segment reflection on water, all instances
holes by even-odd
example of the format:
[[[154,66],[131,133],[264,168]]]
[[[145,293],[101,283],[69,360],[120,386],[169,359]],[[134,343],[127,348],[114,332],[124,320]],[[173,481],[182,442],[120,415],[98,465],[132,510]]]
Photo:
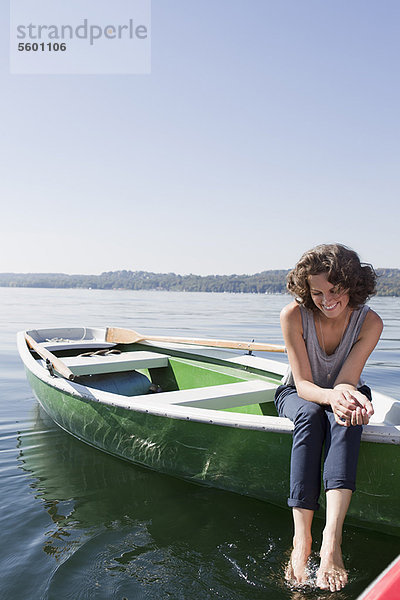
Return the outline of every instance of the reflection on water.
[[[19,465],[29,477],[31,489],[50,519],[42,545],[42,553],[55,560],[44,598],[174,598],[222,598],[229,599],[288,598],[299,600],[325,598],[325,594],[309,585],[305,590],[290,589],[283,580],[284,565],[289,555],[291,531],[287,524],[290,513],[258,501],[180,481],[130,465],[82,444],[56,427],[39,406],[34,406],[34,427],[19,436]],[[368,532],[346,528],[347,558],[350,568],[350,585],[334,597],[341,600],[353,598],[365,587],[370,577],[363,564],[362,544],[371,543]],[[373,533],[373,545],[385,554],[385,545],[393,538]],[[318,564],[317,544],[312,559],[314,575]],[[322,524],[316,523],[316,538],[320,537]]]

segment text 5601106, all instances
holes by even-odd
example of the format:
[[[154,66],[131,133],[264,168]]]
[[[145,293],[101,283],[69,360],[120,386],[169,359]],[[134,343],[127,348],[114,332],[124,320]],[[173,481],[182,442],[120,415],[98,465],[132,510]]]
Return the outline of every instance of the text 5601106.
[[[34,52],[43,51],[41,52],[48,51],[52,51],[56,52],[60,51],[63,52],[67,50],[66,43],[49,42],[47,43],[43,42],[39,43],[33,42],[35,43],[18,43],[18,51],[24,51],[28,52],[32,51]]]

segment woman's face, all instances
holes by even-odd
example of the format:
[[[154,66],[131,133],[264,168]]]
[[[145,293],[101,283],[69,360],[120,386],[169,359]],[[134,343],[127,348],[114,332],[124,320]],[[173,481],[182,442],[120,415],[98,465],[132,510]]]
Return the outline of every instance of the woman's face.
[[[349,301],[349,297],[348,290],[344,289],[337,285],[336,286],[329,282],[326,272],[315,275],[308,275],[308,282],[312,299],[317,308],[328,318],[335,318],[341,315],[348,305]]]

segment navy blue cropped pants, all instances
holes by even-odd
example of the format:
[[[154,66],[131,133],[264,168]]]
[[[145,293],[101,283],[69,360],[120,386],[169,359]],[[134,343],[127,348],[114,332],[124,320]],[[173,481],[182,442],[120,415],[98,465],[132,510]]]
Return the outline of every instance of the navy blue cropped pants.
[[[336,489],[346,489],[355,490],[357,464],[362,430],[361,425],[345,427],[336,423],[332,409],[303,399],[299,397],[295,387],[284,385],[276,390],[275,401],[279,416],[289,418],[294,424],[293,441],[291,457],[290,488],[289,506],[303,508],[315,511],[319,509],[319,499],[321,488],[321,472],[322,452],[324,446],[324,457],[323,480],[325,490]],[[363,386],[358,390],[371,400],[371,390],[366,386]]]

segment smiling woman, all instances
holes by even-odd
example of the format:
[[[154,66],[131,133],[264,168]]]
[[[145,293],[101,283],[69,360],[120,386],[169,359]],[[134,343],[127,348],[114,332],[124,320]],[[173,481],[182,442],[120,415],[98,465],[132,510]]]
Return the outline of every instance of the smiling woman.
[[[354,491],[362,425],[367,424],[374,411],[371,402],[371,392],[360,377],[367,359],[378,342],[382,329],[382,320],[364,303],[375,291],[375,273],[371,265],[362,265],[356,252],[338,244],[319,246],[305,253],[288,276],[287,288],[295,297],[295,301],[282,310],[281,323],[289,360],[290,368],[275,396],[276,404],[280,416],[290,418],[294,423],[289,504],[292,508],[295,530],[293,551],[286,572],[287,579],[300,585],[308,580],[307,564],[311,551],[311,528],[314,512],[319,508],[322,450],[325,446],[323,479],[326,492],[327,513],[317,583],[319,587],[333,591],[341,590],[347,582],[347,574],[342,560],[341,547],[343,523]]]

